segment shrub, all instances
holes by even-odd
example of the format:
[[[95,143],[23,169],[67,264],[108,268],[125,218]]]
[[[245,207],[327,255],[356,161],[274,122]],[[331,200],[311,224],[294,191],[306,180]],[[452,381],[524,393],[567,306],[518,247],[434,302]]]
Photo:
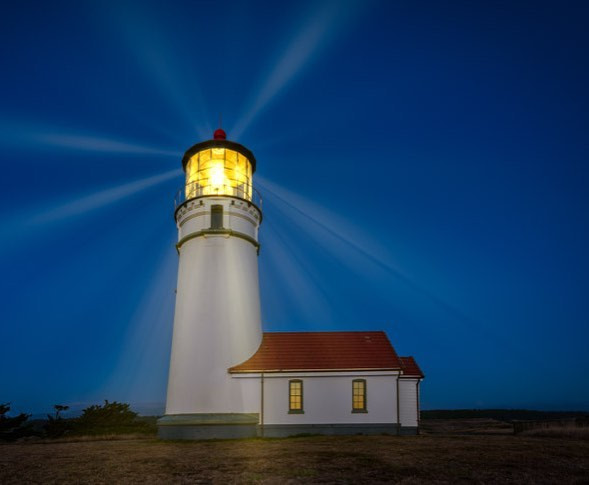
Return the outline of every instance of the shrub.
[[[93,405],[83,410],[82,415],[74,421],[73,432],[78,435],[97,435],[116,434],[139,433],[147,433],[151,432],[149,425],[144,421],[138,418],[138,414],[130,409],[130,405],[124,403],[104,401],[104,405]]]
[[[73,424],[72,420],[63,419],[60,413],[69,409],[69,406],[62,405],[56,404],[54,406],[55,412],[55,416],[47,415],[48,419],[44,427],[45,436],[49,438],[57,438],[62,436],[71,431]]]
[[[31,425],[27,421],[30,416],[29,414],[22,413],[14,417],[7,416],[7,414],[10,410],[10,403],[3,404],[0,404],[0,440],[9,441],[13,441],[22,437],[33,435],[33,431]]]

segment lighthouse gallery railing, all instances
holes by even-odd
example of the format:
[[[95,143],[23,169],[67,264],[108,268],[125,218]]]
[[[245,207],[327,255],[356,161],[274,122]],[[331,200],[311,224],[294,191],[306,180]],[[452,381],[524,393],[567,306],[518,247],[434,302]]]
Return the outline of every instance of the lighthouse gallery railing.
[[[236,185],[231,181],[224,185],[202,185],[198,182],[193,182],[184,186],[177,191],[175,198],[175,209],[189,200],[207,196],[227,196],[240,198],[251,202],[260,209],[262,208],[262,198],[260,193],[253,185],[241,184]]]

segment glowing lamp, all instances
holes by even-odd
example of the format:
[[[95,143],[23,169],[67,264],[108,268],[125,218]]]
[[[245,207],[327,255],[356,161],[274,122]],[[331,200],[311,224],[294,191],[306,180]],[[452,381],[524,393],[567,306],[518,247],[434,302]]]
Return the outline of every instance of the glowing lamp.
[[[183,160],[186,178],[185,196],[186,200],[209,195],[224,195],[242,198],[251,201],[253,189],[252,184],[252,176],[255,169],[255,159],[251,151],[237,143],[226,140],[226,136],[224,130],[218,129],[214,135],[214,139],[194,145],[186,153]]]

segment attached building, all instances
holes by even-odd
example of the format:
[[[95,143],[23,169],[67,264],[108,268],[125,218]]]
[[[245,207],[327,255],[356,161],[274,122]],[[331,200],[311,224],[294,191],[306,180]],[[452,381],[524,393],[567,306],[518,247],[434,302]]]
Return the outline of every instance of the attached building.
[[[412,357],[399,358],[384,332],[362,332],[300,332],[264,333],[262,343],[256,353],[246,361],[229,369],[233,378],[246,380],[249,386],[260,386],[259,419],[258,434],[265,436],[283,436],[304,433],[341,434],[381,434],[417,434],[419,420],[418,395],[419,383],[424,376]]]

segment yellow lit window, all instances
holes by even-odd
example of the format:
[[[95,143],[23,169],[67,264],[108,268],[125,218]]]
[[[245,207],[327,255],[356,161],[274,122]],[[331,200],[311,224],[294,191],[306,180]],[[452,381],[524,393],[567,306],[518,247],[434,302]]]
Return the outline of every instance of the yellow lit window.
[[[208,195],[227,195],[252,200],[252,166],[248,159],[236,151],[224,148],[213,148],[203,150],[193,155],[186,165],[186,199]]]
[[[303,384],[301,380],[290,380],[289,383],[289,413],[303,413]]]
[[[366,412],[366,381],[363,379],[358,379],[353,381],[352,396],[353,403],[352,412]]]

